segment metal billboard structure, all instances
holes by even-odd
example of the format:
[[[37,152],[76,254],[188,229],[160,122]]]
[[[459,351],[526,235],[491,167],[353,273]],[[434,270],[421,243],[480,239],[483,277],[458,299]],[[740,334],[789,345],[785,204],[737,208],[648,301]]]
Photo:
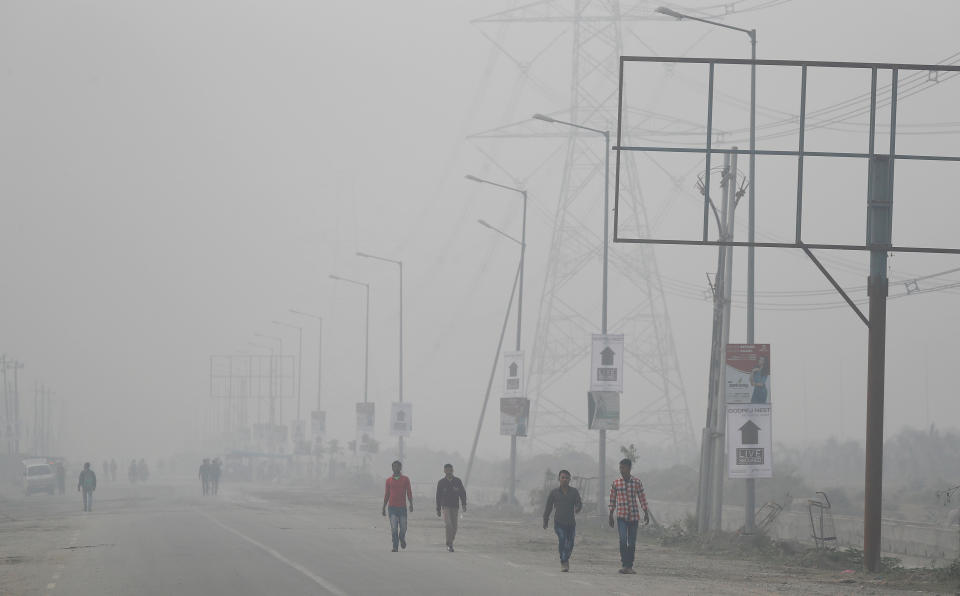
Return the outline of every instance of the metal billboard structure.
[[[293,355],[211,355],[210,360],[210,397],[219,401],[215,414],[215,428],[222,433],[229,434],[250,428],[250,424],[278,426],[283,422],[282,400],[294,397],[295,361]],[[250,412],[249,402],[254,402],[256,411]]]
[[[894,185],[894,167],[897,162],[960,162],[960,155],[943,155],[920,153],[897,153],[899,83],[901,73],[938,82],[960,73],[960,66],[952,64],[911,64],[814,61],[621,56],[619,70],[616,182],[614,197],[614,242],[653,245],[784,248],[803,251],[868,327],[868,357],[864,537],[864,567],[871,571],[878,570],[880,558],[886,311],[888,290],[887,257],[890,252],[941,254],[960,254],[960,248],[930,245],[895,245],[892,240]],[[710,176],[714,154],[729,154],[793,158],[796,163],[794,238],[790,241],[739,241],[711,235]],[[703,156],[704,195],[702,227],[696,236],[655,237],[640,235],[626,236],[620,233],[621,183],[624,153],[648,154],[693,154]],[[744,150],[714,147],[717,70],[724,69],[767,67],[799,76],[799,112],[796,148]],[[627,68],[638,64],[658,64],[673,68],[679,65],[699,65],[707,71],[707,93],[704,106],[706,122],[703,145],[624,145],[624,96]],[[804,242],[804,166],[807,157],[867,162],[866,239],[864,243]],[[805,145],[807,131],[808,74],[812,72],[869,73],[869,121],[865,151],[840,151],[808,150]],[[816,249],[870,252],[870,270],[868,279],[869,311],[864,314],[811,251]],[[888,132],[889,144],[885,151],[877,146],[876,138],[882,127]],[[889,112],[889,123],[885,128],[877,125],[878,105]],[[880,75],[889,76],[889,83],[877,90]],[[723,427],[711,428],[707,429],[723,440]],[[723,482],[715,470],[707,476],[714,482]],[[708,465],[710,460],[704,459],[700,466]]]

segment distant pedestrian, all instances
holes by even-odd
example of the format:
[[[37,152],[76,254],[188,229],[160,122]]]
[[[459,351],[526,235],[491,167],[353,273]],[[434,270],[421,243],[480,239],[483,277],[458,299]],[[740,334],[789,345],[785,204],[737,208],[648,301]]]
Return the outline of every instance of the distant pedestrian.
[[[438,517],[442,516],[444,522],[446,543],[448,552],[454,552],[453,544],[458,528],[459,507],[462,503],[463,511],[466,511],[466,493],[465,488],[461,480],[453,475],[453,465],[448,463],[444,465],[444,477],[439,480],[436,492],[436,512]]]
[[[136,483],[138,476],[138,472],[136,460],[131,460],[128,471],[128,478],[130,483]]]
[[[204,458],[199,468],[199,474],[198,474],[202,487],[202,495],[207,496],[209,492],[210,482],[210,462],[208,458]]]
[[[144,458],[141,458],[137,466],[137,476],[140,482],[146,482],[149,477],[149,473],[148,466]]]
[[[622,566],[618,573],[627,574],[635,574],[633,569],[637,534],[640,517],[640,510],[643,509],[643,521],[645,525],[649,523],[649,514],[644,489],[639,478],[631,476],[632,461],[627,458],[620,460],[619,467],[621,477],[616,479],[611,486],[609,501],[609,527],[614,527],[615,512],[619,537],[621,561]]]
[[[571,475],[568,470],[561,470],[558,475],[559,486],[550,491],[543,514],[543,528],[547,529],[550,516],[555,510],[554,519],[554,529],[558,539],[558,547],[562,572],[569,572],[569,560],[573,549],[576,529],[575,514],[580,512],[582,508],[582,502],[581,497],[577,489],[569,486]]]
[[[55,468],[56,482],[59,495],[65,495],[66,470],[63,461],[57,461]]]
[[[219,482],[221,474],[221,462],[219,458],[214,458],[210,465],[210,487],[213,495],[218,495]]]
[[[117,470],[118,466],[115,459],[111,458],[110,463],[110,477],[111,481],[115,482],[116,480]]]
[[[79,476],[77,490],[82,493],[83,501],[83,509],[86,513],[92,511],[93,492],[96,490],[96,476],[94,470],[90,468],[90,463],[86,462]]]
[[[392,539],[392,552],[398,552],[398,545],[405,549],[407,545],[405,538],[407,527],[407,500],[409,500],[409,511],[413,512],[413,498],[410,479],[401,473],[402,463],[398,460],[391,463],[393,475],[386,479],[382,515],[387,517],[389,509],[389,517]]]

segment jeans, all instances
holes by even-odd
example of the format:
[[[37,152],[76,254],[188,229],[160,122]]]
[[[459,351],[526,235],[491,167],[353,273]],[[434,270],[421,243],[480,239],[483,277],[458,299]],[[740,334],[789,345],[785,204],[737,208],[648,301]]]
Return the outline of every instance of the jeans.
[[[617,518],[621,561],[624,568],[633,568],[637,534],[639,521],[629,521],[621,518]]]
[[[554,527],[558,540],[558,549],[561,562],[567,562],[571,556],[574,544],[576,524],[564,525],[555,523]]]
[[[83,502],[83,511],[92,511],[93,491],[82,490]]]
[[[405,542],[405,536],[407,528],[407,511],[406,507],[391,507],[387,508],[391,527],[392,543],[394,549],[398,548],[400,542]]]
[[[458,529],[458,520],[459,508],[451,507],[442,507],[442,518],[444,522],[446,543],[447,546],[452,546]]]

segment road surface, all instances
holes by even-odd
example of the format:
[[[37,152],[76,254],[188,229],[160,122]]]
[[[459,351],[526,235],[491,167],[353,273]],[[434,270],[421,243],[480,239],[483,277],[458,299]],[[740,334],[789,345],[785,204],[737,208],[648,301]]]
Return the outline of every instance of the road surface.
[[[767,569],[762,563],[724,561],[649,544],[637,545],[637,576],[620,575],[615,531],[603,528],[599,518],[581,518],[570,573],[560,572],[554,533],[539,526],[537,515],[512,519],[490,513],[468,511],[461,525],[454,554],[445,551],[442,525],[429,498],[417,498],[410,520],[407,550],[392,554],[387,519],[380,516],[379,487],[364,489],[288,488],[224,484],[218,497],[201,497],[194,483],[166,480],[140,485],[101,483],[91,513],[82,513],[79,494],[23,496],[7,493],[0,497],[0,594],[57,596],[154,595],[242,596],[249,595],[444,595],[669,594],[835,594],[858,590],[832,573],[799,570]]]

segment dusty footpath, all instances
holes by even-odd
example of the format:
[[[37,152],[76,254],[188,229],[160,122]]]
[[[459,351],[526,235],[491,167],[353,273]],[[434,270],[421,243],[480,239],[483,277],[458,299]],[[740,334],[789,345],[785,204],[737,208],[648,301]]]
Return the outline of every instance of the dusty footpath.
[[[530,583],[520,591],[531,594],[530,584],[561,585],[565,594],[879,594],[960,594],[960,581],[945,571],[889,569],[883,574],[864,574],[858,568],[844,569],[843,556],[822,567],[804,566],[818,561],[800,552],[786,552],[769,544],[755,546],[718,542],[716,548],[700,543],[670,539],[653,530],[642,535],[637,547],[636,576],[620,576],[617,536],[600,515],[580,515],[570,573],[560,574],[553,529],[543,530],[539,513],[519,514],[488,507],[469,508],[460,523],[456,554],[445,553],[442,526],[431,499],[419,495],[409,521],[409,550],[383,560],[389,564],[424,565],[417,573],[430,574],[451,557],[504,569]],[[142,487],[104,486],[91,514],[81,513],[77,495],[26,497],[16,494],[0,493],[0,595],[75,593],[70,583],[84,569],[96,567],[104,585],[113,585],[110,575],[128,573],[136,558],[128,558],[122,567],[109,562],[119,554],[103,528],[121,528],[155,518],[165,525],[166,545],[161,557],[143,562],[144,568],[162,579],[184,562],[177,553],[176,519],[195,520],[198,511],[248,525],[249,531],[264,528],[259,541],[282,552],[310,552],[309,541],[297,551],[283,542],[293,526],[313,524],[318,528],[298,540],[329,541],[322,528],[348,529],[372,554],[389,557],[389,523],[380,514],[381,497],[378,490],[305,487],[226,486],[216,502],[196,497],[191,483]],[[209,560],[192,562],[215,569],[224,562],[211,554]],[[151,530],[133,538],[147,545],[160,530]],[[129,587],[108,593],[137,594],[142,590]],[[196,576],[215,587],[218,577]],[[181,592],[211,594],[214,590],[197,590]],[[361,593],[342,584],[344,593]]]

